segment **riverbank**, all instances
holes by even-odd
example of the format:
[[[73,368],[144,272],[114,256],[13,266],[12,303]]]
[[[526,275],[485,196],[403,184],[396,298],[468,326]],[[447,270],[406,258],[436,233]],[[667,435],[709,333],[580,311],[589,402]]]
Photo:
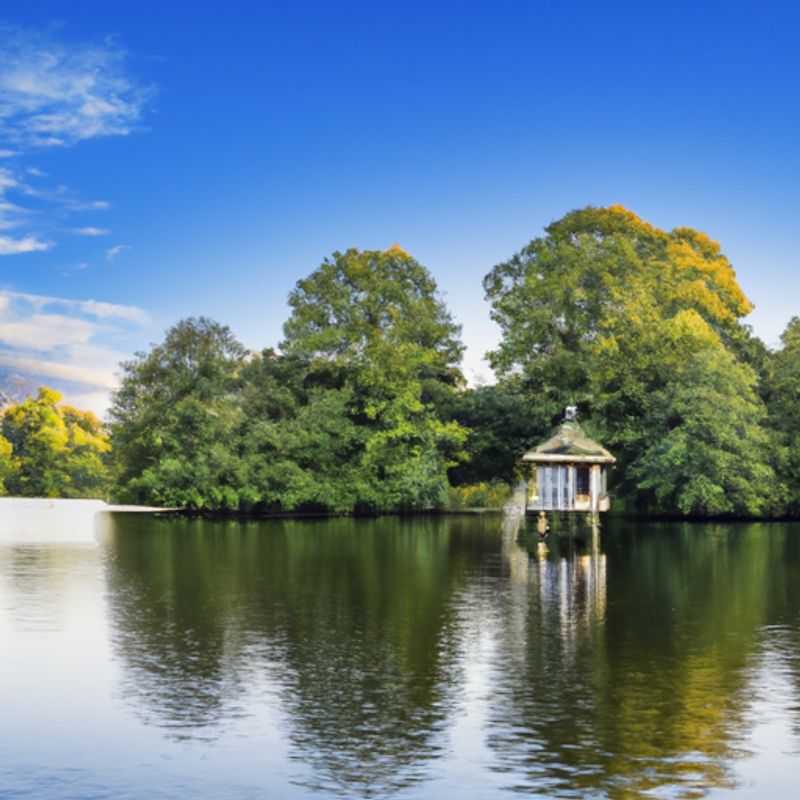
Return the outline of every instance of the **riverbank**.
[[[28,498],[3,497],[0,501],[0,542],[9,541],[39,544],[56,542],[67,543],[85,543],[94,541],[98,531],[100,516],[110,513],[136,513],[156,515],[174,513],[180,510],[146,506],[124,505],[111,505],[102,500],[94,499]]]

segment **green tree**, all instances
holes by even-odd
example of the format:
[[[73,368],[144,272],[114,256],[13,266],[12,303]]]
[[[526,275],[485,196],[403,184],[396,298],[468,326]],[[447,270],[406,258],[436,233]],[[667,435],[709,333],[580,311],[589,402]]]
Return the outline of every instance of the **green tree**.
[[[756,374],[750,367],[740,363],[723,347],[711,346],[688,355],[680,370],[664,387],[649,397],[646,421],[648,440],[631,466],[630,473],[639,490],[651,493],[656,510],[691,515],[765,515],[774,505],[775,476],[769,464],[769,436],[762,424],[767,413],[756,391]]]
[[[342,512],[352,511],[367,494],[369,488],[363,484],[359,461],[364,445],[364,433],[350,416],[352,393],[348,388],[311,388],[295,399],[291,413],[283,413],[279,416],[249,414],[250,405],[245,405],[246,420],[243,436],[243,455],[247,484],[243,491],[243,498],[248,506],[286,510],[315,509]]]
[[[122,365],[123,375],[120,387],[113,395],[111,413],[112,459],[117,495],[120,500],[205,509],[238,509],[240,502],[239,490],[245,481],[237,448],[242,416],[239,400],[240,374],[247,352],[227,327],[202,317],[183,320],[169,330],[163,342]]]
[[[13,448],[10,442],[4,437],[0,435],[0,496],[7,494],[7,488],[6,483],[13,474],[15,470],[15,465],[12,456]]]
[[[737,330],[737,321],[753,308],[738,285],[733,269],[718,244],[699,232],[684,227],[665,233],[620,206],[576,210],[548,227],[545,236],[535,239],[508,261],[495,266],[484,280],[485,293],[492,306],[492,317],[501,327],[502,339],[497,349],[489,353],[490,363],[501,377],[519,373],[536,393],[538,401],[554,416],[570,402],[592,403],[590,382],[596,346],[606,338],[617,338],[617,331],[645,300],[666,319],[684,310],[694,310],[718,332]]]
[[[450,469],[449,475],[452,485],[489,483],[495,481],[513,482],[517,476],[521,452],[538,443],[550,429],[551,420],[536,403],[536,399],[521,386],[519,380],[512,378],[493,385],[486,385],[447,394],[437,405],[440,416],[457,422],[470,432],[464,448],[468,458]]]
[[[398,247],[382,252],[339,252],[298,285],[288,299],[292,310],[280,354],[270,350],[248,355],[226,327],[205,319],[184,320],[169,331],[164,342],[123,365],[124,375],[111,407],[114,475],[120,499],[203,509],[283,509],[317,508],[340,511],[431,507],[446,500],[448,468],[459,456],[466,433],[457,422],[440,420],[429,396],[454,389],[462,380],[457,366],[462,350],[456,326],[436,292],[436,285],[428,271]]]
[[[463,351],[459,326],[455,323],[438,294],[436,283],[430,272],[396,244],[386,251],[360,251],[352,248],[344,253],[336,252],[307,278],[299,281],[289,297],[291,315],[284,327],[285,338],[281,349],[287,354],[336,363],[349,369],[366,361],[373,355],[371,348],[380,343],[410,347],[422,375],[436,370],[456,381],[459,376],[457,368]]]
[[[68,431],[68,443],[66,457],[66,469],[69,481],[68,496],[77,497],[105,497],[109,487],[108,462],[111,446],[106,428],[93,412],[80,410],[63,404],[59,409]]]
[[[503,339],[489,359],[503,381],[513,376],[545,414],[556,415],[568,404],[579,403],[590,427],[618,455],[617,490],[631,498],[666,511],[689,513],[761,513],[769,504],[763,493],[771,481],[760,423],[764,415],[753,370],[740,364],[739,357],[763,373],[764,348],[739,321],[752,307],[736,281],[735,272],[717,243],[688,227],[663,232],[619,206],[578,210],[555,222],[512,259],[495,267],[483,282]],[[726,402],[738,424],[747,423],[733,443],[728,437],[736,428],[717,424],[707,403],[713,396],[717,416],[726,415]],[[709,449],[707,455],[719,467],[703,474],[708,467],[693,449],[676,446],[678,438],[689,435]],[[742,458],[743,475],[762,480],[748,490],[737,491],[729,458]],[[692,405],[691,396],[700,363],[707,369],[705,395]],[[691,491],[677,492],[676,481],[695,486]],[[704,480],[713,481],[714,489],[698,490]],[[655,450],[668,434],[671,444]],[[730,491],[728,502],[714,499]],[[662,469],[662,481],[653,474]]]
[[[437,386],[454,388],[463,381],[458,366],[463,348],[459,340],[460,331],[438,295],[436,284],[429,272],[397,245],[384,252],[349,250],[327,260],[308,278],[299,282],[288,300],[293,312],[286,324],[281,351],[308,364],[309,381],[346,393],[346,413],[360,432],[349,439],[348,451],[356,473],[352,479],[359,495],[356,505],[377,509],[418,508],[444,503],[447,489],[447,468],[460,458],[466,432],[457,422],[440,420],[431,398]]]
[[[768,406],[770,427],[775,436],[775,463],[784,487],[787,512],[793,516],[800,516],[800,317],[793,317],[781,336],[782,348],[772,355],[767,387]]]

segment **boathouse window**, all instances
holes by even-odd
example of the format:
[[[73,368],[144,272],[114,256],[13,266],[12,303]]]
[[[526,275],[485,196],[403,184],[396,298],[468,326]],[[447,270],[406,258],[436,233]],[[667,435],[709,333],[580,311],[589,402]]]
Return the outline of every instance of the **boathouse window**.
[[[590,494],[590,468],[587,466],[578,466],[576,469],[576,494],[579,496],[584,496],[588,498]]]
[[[572,506],[572,501],[570,495],[570,479],[568,467],[564,465],[552,466],[541,466],[538,471],[538,492],[539,500],[543,507],[555,509],[560,508],[568,508]]]

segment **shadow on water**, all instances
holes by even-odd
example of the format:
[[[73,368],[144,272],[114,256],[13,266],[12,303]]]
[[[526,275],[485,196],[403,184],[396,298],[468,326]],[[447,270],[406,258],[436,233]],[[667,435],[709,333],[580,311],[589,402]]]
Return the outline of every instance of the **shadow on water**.
[[[412,787],[426,797],[424,786],[441,786],[437,765],[454,757],[450,733],[465,709],[480,720],[479,771],[489,797],[515,792],[550,797],[692,797],[736,784],[736,765],[750,753],[757,704],[764,702],[762,671],[778,669],[792,687],[785,712],[797,729],[800,688],[800,528],[782,525],[682,525],[611,520],[599,536],[551,537],[544,547],[528,534],[531,521],[469,518],[238,522],[214,522],[117,516],[107,540],[106,582],[114,649],[124,668],[123,694],[140,718],[172,738],[213,739],[249,720],[284,727],[295,780],[312,793],[379,797]],[[487,692],[467,697],[468,673],[484,675]],[[468,646],[477,629],[491,644],[482,655]]]

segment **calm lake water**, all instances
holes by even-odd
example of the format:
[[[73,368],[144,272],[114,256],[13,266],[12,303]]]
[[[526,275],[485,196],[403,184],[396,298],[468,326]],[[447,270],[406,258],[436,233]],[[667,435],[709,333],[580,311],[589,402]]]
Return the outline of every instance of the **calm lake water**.
[[[800,744],[800,526],[777,524],[656,524],[606,519],[600,538],[558,539],[542,550],[531,533],[495,516],[365,520],[218,522],[161,519],[139,514],[100,514],[95,530],[89,513],[65,515],[53,508],[51,536],[15,528],[7,505],[0,535],[0,798],[21,798],[367,798],[640,797],[797,797]]]

